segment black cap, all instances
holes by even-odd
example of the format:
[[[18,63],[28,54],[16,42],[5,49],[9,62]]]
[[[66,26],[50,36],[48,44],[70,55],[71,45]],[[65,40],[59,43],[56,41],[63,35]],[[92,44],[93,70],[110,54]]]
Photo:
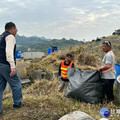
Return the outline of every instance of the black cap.
[[[111,47],[111,42],[106,40],[105,41],[104,40],[102,44],[106,44],[106,45]]]

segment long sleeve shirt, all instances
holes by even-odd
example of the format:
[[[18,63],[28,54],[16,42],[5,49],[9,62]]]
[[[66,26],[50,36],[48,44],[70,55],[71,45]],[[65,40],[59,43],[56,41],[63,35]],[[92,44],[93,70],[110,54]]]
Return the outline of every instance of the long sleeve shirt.
[[[14,49],[16,42],[15,37],[12,35],[8,35],[5,40],[6,42],[6,58],[9,63],[11,68],[15,68],[14,54]]]

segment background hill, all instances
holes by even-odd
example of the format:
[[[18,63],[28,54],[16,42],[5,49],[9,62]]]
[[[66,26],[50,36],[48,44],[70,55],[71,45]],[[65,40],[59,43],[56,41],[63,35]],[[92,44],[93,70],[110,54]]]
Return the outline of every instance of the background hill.
[[[84,43],[84,42],[71,39],[70,40],[62,39],[60,40],[56,39],[52,39],[54,40],[43,42],[44,43],[35,44],[29,47],[31,47],[31,48],[36,50],[39,51],[46,51],[49,47],[50,49],[52,45],[56,45],[57,46],[59,50],[67,47],[68,46],[74,46],[79,45]]]
[[[79,41],[71,39],[68,40],[64,38],[62,39],[48,39],[44,37],[39,37],[35,36],[29,37],[16,35],[17,46],[17,50],[21,50],[23,52],[27,51],[29,47],[30,49],[31,47],[32,51],[45,51],[46,53],[47,49],[51,48],[52,45],[57,45],[59,50],[68,46],[74,46],[79,45],[84,43],[83,41]]]
[[[24,36],[21,36],[17,34],[15,37],[17,42],[17,45],[22,46],[27,46],[25,47],[31,46],[31,45],[45,42],[50,40],[52,39],[47,39],[43,37],[39,37],[35,36],[27,37],[23,35]]]

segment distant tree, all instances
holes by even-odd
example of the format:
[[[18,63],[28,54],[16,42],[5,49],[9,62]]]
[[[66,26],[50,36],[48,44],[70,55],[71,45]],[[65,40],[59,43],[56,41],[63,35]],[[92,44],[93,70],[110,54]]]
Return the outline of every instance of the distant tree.
[[[62,38],[62,40],[66,40],[66,38]]]
[[[69,40],[73,41],[75,39],[70,38]]]
[[[93,38],[92,42],[96,41],[94,40]]]
[[[102,40],[100,38],[96,38],[96,42],[100,42]]]
[[[107,37],[103,36],[102,38],[105,39]]]
[[[116,35],[116,33],[114,31],[112,35]]]

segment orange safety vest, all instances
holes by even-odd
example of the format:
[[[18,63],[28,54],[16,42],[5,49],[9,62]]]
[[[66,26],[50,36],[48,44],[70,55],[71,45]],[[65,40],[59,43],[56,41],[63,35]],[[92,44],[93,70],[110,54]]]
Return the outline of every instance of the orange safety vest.
[[[112,51],[108,52],[114,56],[114,62],[112,67],[106,70],[102,71],[102,73],[105,73],[110,71],[116,68],[114,67],[115,65],[115,56],[113,52]]]
[[[64,65],[64,61],[65,63],[64,59],[61,63],[61,73],[62,73],[61,77],[65,79],[69,79],[67,77],[67,69],[68,67],[72,67],[72,63],[73,65],[72,61],[69,66]]]

